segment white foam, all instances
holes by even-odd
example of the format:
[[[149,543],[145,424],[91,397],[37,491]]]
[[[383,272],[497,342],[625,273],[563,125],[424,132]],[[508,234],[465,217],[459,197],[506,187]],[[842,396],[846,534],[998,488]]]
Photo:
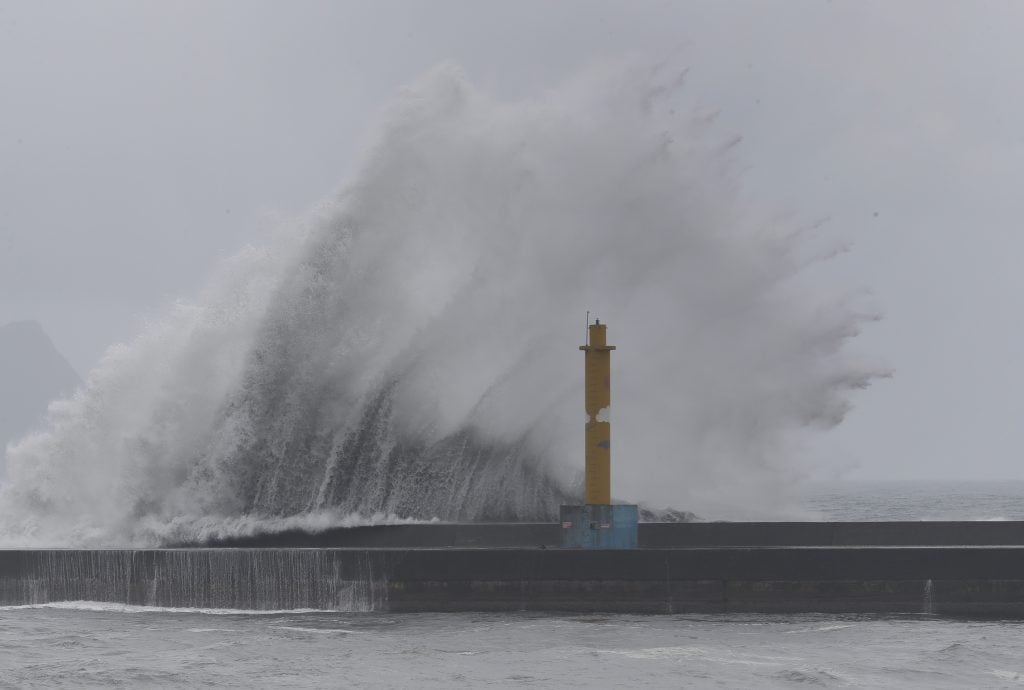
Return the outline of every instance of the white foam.
[[[657,659],[698,659],[705,661],[746,666],[776,667],[789,663],[803,661],[796,657],[736,653],[732,654],[722,654],[721,651],[699,646],[673,646],[671,647],[658,647],[618,650],[598,650],[603,653],[614,654],[636,659],[652,660]]]
[[[838,624],[834,625],[830,625],[819,627],[800,629],[788,630],[782,631],[788,634],[799,633],[806,633],[829,632],[853,627],[853,624]]]
[[[335,629],[315,628],[296,626],[272,626],[273,628],[282,630],[318,634],[335,634],[339,633],[350,634],[362,634],[357,631],[347,629],[333,628]]]
[[[0,606],[0,611],[43,609],[140,614],[155,613],[221,615],[268,615],[299,614],[323,612],[323,609],[297,609],[263,610],[218,608],[164,607],[122,604],[114,602],[84,601],[62,601],[36,604],[5,606]]]
[[[989,674],[998,678],[1004,682],[1010,682],[1024,685],[1024,673],[1016,671],[1004,670],[990,670]]]

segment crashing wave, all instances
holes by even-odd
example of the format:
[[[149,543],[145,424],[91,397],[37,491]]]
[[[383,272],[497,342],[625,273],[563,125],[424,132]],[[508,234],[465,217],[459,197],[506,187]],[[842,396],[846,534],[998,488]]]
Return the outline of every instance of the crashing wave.
[[[849,301],[803,285],[800,270],[819,255],[803,234],[765,222],[738,199],[731,161],[736,146],[690,103],[676,76],[634,67],[597,73],[538,98],[504,103],[475,88],[452,65],[436,69],[398,98],[352,180],[343,191],[262,248],[247,248],[229,262],[196,303],[179,305],[127,345],[113,347],[73,398],[52,404],[47,429],[8,448],[8,478],[0,496],[0,539],[6,543],[141,545],[202,534],[210,525],[308,515],[384,515],[445,520],[550,519],[579,486],[582,415],[580,344],[585,310],[599,308],[615,344],[615,486],[622,499],[686,508],[710,517],[764,514],[779,509],[801,468],[794,460],[794,439],[808,426],[827,428],[840,422],[849,407],[848,394],[880,373],[843,353],[865,318]]]

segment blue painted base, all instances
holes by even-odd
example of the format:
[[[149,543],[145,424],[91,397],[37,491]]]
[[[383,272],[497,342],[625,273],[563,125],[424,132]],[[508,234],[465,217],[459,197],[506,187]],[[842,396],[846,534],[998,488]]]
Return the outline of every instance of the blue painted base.
[[[561,544],[563,548],[608,549],[633,549],[638,547],[638,509],[636,505],[562,505],[560,509],[561,535]]]

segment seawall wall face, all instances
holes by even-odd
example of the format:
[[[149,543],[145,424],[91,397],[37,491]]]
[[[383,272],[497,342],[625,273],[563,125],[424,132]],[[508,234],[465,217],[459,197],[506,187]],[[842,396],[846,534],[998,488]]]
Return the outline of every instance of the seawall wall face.
[[[307,549],[183,549],[179,550],[46,550],[0,551],[0,603],[8,605],[49,603],[59,601],[97,601],[149,606],[254,610],[316,609],[355,611],[383,610],[386,606],[386,593],[381,587],[386,580],[378,575],[375,555],[368,552]]]
[[[682,613],[750,612],[918,613],[1014,617],[1024,617],[1024,547],[845,548],[788,548],[640,549],[628,551],[537,549],[264,549],[73,550],[0,550],[0,603],[8,605],[87,600],[158,606],[263,610],[303,609],[405,611],[548,611]]]

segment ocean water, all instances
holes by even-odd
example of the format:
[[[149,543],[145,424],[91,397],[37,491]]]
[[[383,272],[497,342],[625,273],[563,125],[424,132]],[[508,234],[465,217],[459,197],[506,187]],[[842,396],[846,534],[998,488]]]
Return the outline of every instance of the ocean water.
[[[959,688],[1024,686],[1024,622],[1012,620],[953,620],[928,615],[872,616],[802,615],[702,615],[406,614],[300,611],[268,613],[135,607],[93,602],[67,602],[40,606],[0,608],[0,687],[156,687],[160,686],[425,688],[530,687],[776,688],[799,687]],[[805,492],[805,508],[832,519],[1022,519],[1024,483],[891,483],[815,485]]]
[[[83,603],[58,606],[0,610],[0,687],[143,687],[154,686],[436,688],[471,687],[656,687],[660,688],[887,687],[954,688],[1024,686],[1024,629],[1018,621],[944,621],[927,617],[745,616],[565,616],[526,614],[343,614],[322,612],[259,614],[132,609]]]
[[[809,519],[828,521],[905,521],[929,520],[934,521],[1024,520],[1024,480],[1003,481],[872,481],[815,483],[804,487],[800,502]]]

